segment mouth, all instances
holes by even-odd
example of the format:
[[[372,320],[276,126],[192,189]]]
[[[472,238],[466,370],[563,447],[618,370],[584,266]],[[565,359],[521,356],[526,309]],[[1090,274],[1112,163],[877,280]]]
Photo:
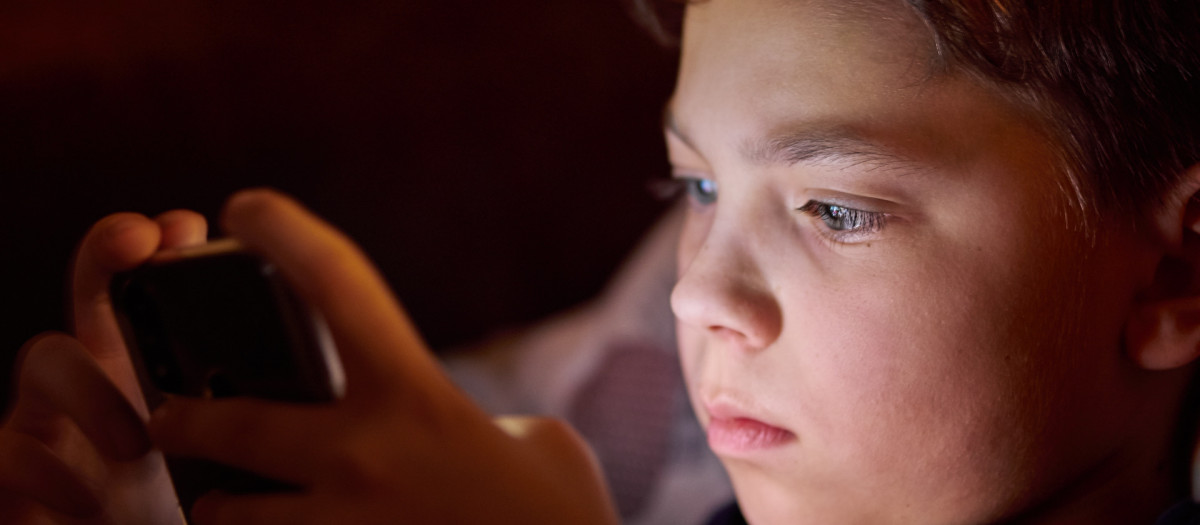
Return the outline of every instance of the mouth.
[[[710,448],[719,455],[739,456],[780,447],[796,440],[796,435],[790,431],[745,415],[735,410],[721,406],[708,406],[709,420],[706,430]]]

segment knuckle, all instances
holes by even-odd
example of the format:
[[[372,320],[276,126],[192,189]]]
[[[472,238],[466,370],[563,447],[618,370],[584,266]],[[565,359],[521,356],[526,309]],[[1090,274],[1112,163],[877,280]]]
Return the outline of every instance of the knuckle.
[[[527,424],[529,427],[529,433],[532,438],[537,439],[558,442],[566,442],[573,443],[578,440],[581,439],[573,427],[563,420],[555,418],[540,417],[530,418]]]
[[[590,449],[583,438],[573,427],[563,420],[551,418],[534,418],[528,423],[527,434],[524,440],[530,445],[555,456],[564,462],[577,463],[590,463],[593,459]]]
[[[50,389],[63,388],[61,379],[70,375],[73,371],[76,356],[72,355],[78,344],[71,336],[58,332],[45,332],[30,339],[19,352],[15,366],[18,371],[17,385],[18,391],[22,397],[29,396],[27,400],[43,400]]]
[[[471,418],[472,413],[466,413],[439,397],[435,396],[422,396],[418,398],[416,392],[410,392],[405,401],[398,409],[404,412],[407,424],[432,440],[443,441],[450,439],[475,423]]]

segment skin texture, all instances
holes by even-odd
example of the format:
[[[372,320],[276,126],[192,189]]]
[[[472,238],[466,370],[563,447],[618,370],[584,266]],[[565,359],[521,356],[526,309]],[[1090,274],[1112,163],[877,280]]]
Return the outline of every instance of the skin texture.
[[[44,334],[27,343],[19,356],[17,397],[0,430],[0,523],[30,524],[57,523],[88,524],[179,523],[179,515],[160,454],[152,450],[143,424],[146,411],[108,301],[108,284],[111,274],[136,267],[158,249],[201,243],[207,232],[202,218],[191,211],[170,211],[152,219],[132,213],[117,213],[98,222],[81,242],[74,264],[71,285],[75,338],[62,334]]]
[[[1124,326],[1172,242],[1178,242],[1179,204],[1151,218],[1175,233],[1143,234],[1107,224],[1094,246],[1071,220],[1052,144],[1031,118],[984,86],[954,75],[932,77],[926,68],[928,39],[915,15],[901,8],[852,12],[836,11],[837,3],[789,0],[713,0],[688,6],[678,88],[668,109],[667,138],[675,173],[689,187],[693,204],[680,242],[678,283],[671,297],[693,406],[730,474],[744,511],[752,523],[875,524],[898,523],[1148,523],[1179,493],[1161,467],[1188,370],[1148,371],[1121,349]],[[761,446],[713,439],[713,430],[741,417],[765,423],[787,438]],[[854,209],[858,222],[830,217],[828,204]],[[791,159],[763,154],[765,145],[790,143]]]
[[[76,338],[56,333],[31,342],[23,353],[19,398],[0,431],[0,522],[7,524],[75,523],[137,525],[177,523],[179,514],[158,452],[215,460],[298,485],[298,493],[238,496],[213,492],[198,501],[191,516],[194,524],[285,523],[616,523],[616,518],[596,463],[581,439],[563,423],[543,418],[491,418],[449,383],[378,273],[352,242],[291,199],[266,189],[235,194],[224,211],[224,230],[276,264],[305,300],[325,314],[345,369],[347,385],[344,399],[322,406],[300,406],[249,399],[208,400],[171,398],[147,418],[105,291],[112,272],[136,267],[160,248],[203,242],[207,228],[197,214],[181,211],[154,220],[124,213],[100,221],[84,241],[75,267]]]
[[[833,10],[844,2],[711,0],[689,6],[679,86],[668,117],[672,164],[693,195],[679,250],[680,280],[672,296],[690,394],[702,424],[735,429],[714,441],[750,520],[757,524],[1146,523],[1182,491],[1168,480],[1168,444],[1200,340],[1200,211],[1195,204],[1200,168],[1144,217],[1099,224],[1095,242],[1071,222],[1054,151],[1033,120],[988,89],[956,76],[929,77],[920,24],[901,9]],[[135,267],[163,248],[203,242],[208,228],[194,212],[173,212],[154,219],[122,213],[99,222],[82,242],[73,279],[75,334],[38,337],[23,349],[17,403],[0,428],[0,523],[172,523],[174,506],[157,450],[225,462],[303,486],[300,493],[246,496],[211,494],[196,505],[195,523],[614,523],[615,516],[587,448],[561,423],[526,418],[495,423],[448,383],[374,268],[351,241],[287,197],[259,189],[231,198],[223,220],[226,232],[276,263],[306,299],[326,315],[347,371],[347,396],[331,406],[298,406],[243,399],[212,401],[174,399],[147,419],[105,292],[112,273]],[[748,422],[763,433],[733,440]]]

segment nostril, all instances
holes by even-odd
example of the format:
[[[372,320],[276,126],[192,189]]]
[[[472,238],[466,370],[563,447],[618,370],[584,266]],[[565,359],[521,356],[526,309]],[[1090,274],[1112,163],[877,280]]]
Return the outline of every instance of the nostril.
[[[730,342],[734,342],[744,344],[748,342],[746,335],[738,331],[724,326],[714,325],[709,327],[709,331],[717,337]]]
[[[757,264],[753,256],[737,238],[724,236],[714,239],[711,234],[702,248],[696,250],[688,264],[681,264],[681,270],[670,298],[671,307],[681,326],[701,332],[707,337],[723,341],[734,347],[749,350],[761,349],[770,345],[779,337],[782,326],[782,309],[770,280]]]
[[[707,330],[711,336],[725,342],[731,347],[749,351],[761,350],[771,345],[779,335],[780,327],[777,321],[778,311],[764,309],[756,312],[752,315],[722,323],[712,324],[708,326]]]

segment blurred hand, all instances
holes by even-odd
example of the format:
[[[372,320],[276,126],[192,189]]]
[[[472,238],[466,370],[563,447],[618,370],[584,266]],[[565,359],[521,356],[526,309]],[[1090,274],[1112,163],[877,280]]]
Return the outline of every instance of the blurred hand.
[[[117,214],[99,221],[81,243],[73,268],[72,289],[75,338],[62,334],[45,334],[30,341],[19,354],[16,398],[0,432],[0,524],[33,524],[50,523],[167,524],[180,522],[177,505],[160,455],[151,451],[143,422],[147,413],[109,302],[108,287],[112,274],[141,264],[159,249],[201,243],[206,239],[206,226],[202,217],[192,212],[174,211],[152,220],[136,214]]]
[[[237,194],[228,204],[222,221],[228,233],[278,266],[302,297],[325,314],[339,351],[347,378],[345,398],[325,405],[299,405],[244,398],[209,400],[172,398],[156,411],[149,423],[152,439],[165,453],[215,460],[303,487],[299,492],[245,495],[213,493],[198,501],[192,515],[197,524],[324,523],[613,523],[617,522],[597,467],[586,446],[565,424],[543,419],[503,419],[495,423],[450,383],[428,351],[379,274],[349,240],[291,200],[270,191],[258,190]]]

